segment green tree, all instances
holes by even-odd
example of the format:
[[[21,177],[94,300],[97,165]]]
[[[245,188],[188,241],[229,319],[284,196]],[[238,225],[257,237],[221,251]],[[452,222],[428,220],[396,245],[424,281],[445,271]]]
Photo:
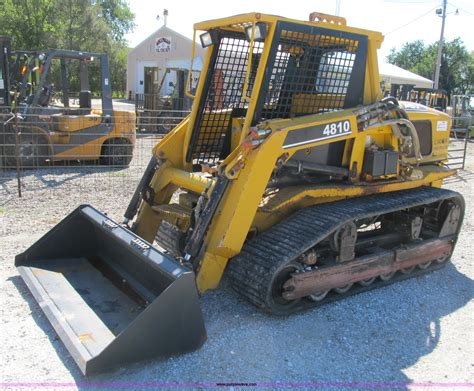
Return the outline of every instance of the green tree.
[[[390,53],[387,57],[388,63],[394,64],[408,70],[413,64],[417,64],[421,62],[425,53],[426,49],[424,42],[421,40],[414,40],[416,41],[405,43],[402,48],[402,49],[398,51],[394,48],[391,49]]]
[[[130,48],[120,44],[114,43],[111,47],[109,53],[109,62],[112,86],[114,86],[114,93],[116,96],[125,97],[126,86],[127,70],[127,56]]]
[[[3,0],[0,10],[0,31],[2,35],[8,35],[13,37],[15,47],[24,50],[33,50],[47,46],[53,45],[55,41],[53,37],[56,32],[56,27],[52,16],[57,2],[56,0]]]
[[[112,35],[114,40],[123,42],[124,38],[124,34],[130,31],[135,27],[134,20],[134,15],[129,8],[126,2],[122,0],[102,0],[99,4],[101,14],[110,28],[111,28]]]
[[[439,86],[450,94],[464,94],[474,91],[474,57],[473,53],[469,53],[464,44],[460,38],[455,39],[444,43],[443,50],[440,73]],[[437,42],[426,46],[422,40],[416,40],[416,41],[405,43],[399,51],[392,47],[390,54],[386,57],[388,62],[418,74],[429,79],[434,80],[438,46]]]

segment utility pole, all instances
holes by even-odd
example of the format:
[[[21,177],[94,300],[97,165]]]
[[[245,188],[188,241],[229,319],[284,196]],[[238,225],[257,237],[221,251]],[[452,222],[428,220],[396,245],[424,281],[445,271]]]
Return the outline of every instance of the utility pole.
[[[442,53],[443,45],[444,33],[446,14],[447,0],[443,0],[442,21],[441,32],[440,39],[438,45],[438,49],[436,67],[434,85],[434,89],[438,89],[439,87],[439,81]]]

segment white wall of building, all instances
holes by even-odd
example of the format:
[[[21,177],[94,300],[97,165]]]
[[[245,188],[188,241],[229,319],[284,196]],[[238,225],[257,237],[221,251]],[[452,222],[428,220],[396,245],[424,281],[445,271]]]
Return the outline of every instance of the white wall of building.
[[[188,68],[191,61],[192,45],[192,41],[186,37],[165,26],[163,26],[128,53],[127,66],[127,96],[131,91],[132,97],[136,93],[144,93],[144,67],[159,67],[159,72],[158,79],[161,80],[167,67]],[[196,57],[192,68],[196,70],[201,70],[205,54],[205,50],[197,42],[195,52]],[[163,87],[163,93],[167,93],[170,80],[165,79]]]

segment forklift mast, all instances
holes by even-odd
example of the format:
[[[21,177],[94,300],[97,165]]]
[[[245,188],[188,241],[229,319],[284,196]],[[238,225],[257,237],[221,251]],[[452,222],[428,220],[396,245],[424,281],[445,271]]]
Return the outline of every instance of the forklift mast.
[[[68,60],[76,60],[80,61],[80,86],[81,90],[79,96],[80,106],[86,108],[90,108],[90,92],[88,68],[87,62],[95,58],[100,61],[101,84],[102,98],[102,111],[104,118],[113,117],[112,91],[111,87],[107,54],[57,49],[51,49],[45,52],[44,67],[40,79],[39,85],[36,89],[32,101],[32,106],[36,106],[40,104],[43,91],[47,85],[48,75],[51,69],[52,61],[56,59],[60,61],[61,77],[62,90],[65,106],[68,107],[69,95],[69,91],[66,62]]]
[[[0,106],[10,106],[10,93],[9,70],[9,58],[11,50],[11,37],[0,36]]]

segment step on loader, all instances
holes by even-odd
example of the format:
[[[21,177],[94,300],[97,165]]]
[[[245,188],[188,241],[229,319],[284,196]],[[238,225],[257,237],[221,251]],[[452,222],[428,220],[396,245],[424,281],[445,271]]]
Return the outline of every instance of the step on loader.
[[[307,22],[257,13],[251,13],[195,24],[207,53],[191,113],[154,147],[152,157],[121,221],[116,223],[90,206],[80,206],[29,249],[15,258],[19,272],[82,371],[87,375],[144,358],[166,356],[198,348],[207,339],[198,297],[208,290],[216,288],[225,272],[233,288],[250,302],[268,313],[286,315],[441,268],[451,258],[462,222],[464,205],[461,194],[440,188],[444,179],[456,173],[445,166],[451,121],[446,114],[421,105],[406,104],[389,97],[382,100],[376,53],[382,42],[382,34],[348,26],[344,18],[314,13]]]

